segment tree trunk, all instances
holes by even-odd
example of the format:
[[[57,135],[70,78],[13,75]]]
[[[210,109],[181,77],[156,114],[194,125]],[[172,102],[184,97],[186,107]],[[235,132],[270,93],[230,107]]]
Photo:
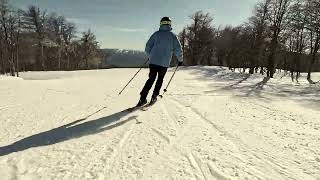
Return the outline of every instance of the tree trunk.
[[[88,60],[87,56],[85,59],[86,67],[86,69],[89,69]]]
[[[1,63],[0,72],[1,74],[5,74],[4,58],[3,55],[3,50],[1,47],[0,52],[0,57]]]
[[[261,66],[260,73],[262,75],[264,75],[264,68],[265,67]]]
[[[10,51],[10,56],[9,60],[10,64],[10,74],[11,76],[15,76],[15,68],[14,53],[14,47],[11,46]]]
[[[252,67],[251,67],[249,71],[250,74],[254,74],[254,69],[256,68]]]
[[[312,68],[314,65],[316,60],[316,56],[318,52],[320,44],[319,46],[320,41],[319,43],[320,39],[320,35],[317,35],[317,37],[314,48],[312,53],[311,62],[309,65],[308,69],[308,73],[307,80],[311,83],[313,83],[312,79],[311,81],[311,76]]]
[[[18,78],[19,76],[19,45],[17,45],[16,50],[16,74]]]
[[[58,53],[58,70],[61,70],[61,49],[59,46]]]
[[[39,44],[40,56],[40,62],[41,66],[40,70],[45,71],[46,70],[46,66],[44,58],[44,46],[41,42],[40,40]]]
[[[298,81],[300,76],[300,72],[296,72],[296,80],[297,84],[299,81]]]
[[[271,50],[268,60],[268,71],[267,73],[268,77],[273,78],[275,71],[275,56],[278,43],[277,42],[277,35],[275,34],[272,40],[271,45]]]
[[[71,70],[70,63],[70,56],[71,55],[67,54],[67,69],[70,70]]]
[[[308,70],[308,74],[307,79],[311,84],[312,82],[311,78],[312,68],[315,62],[316,58],[316,54],[314,52],[311,59],[311,63],[309,65]]]

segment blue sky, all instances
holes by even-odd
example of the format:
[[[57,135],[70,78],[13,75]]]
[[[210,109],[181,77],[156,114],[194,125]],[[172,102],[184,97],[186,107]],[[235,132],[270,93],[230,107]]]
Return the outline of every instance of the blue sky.
[[[211,13],[214,17],[214,26],[225,25],[238,25],[246,21],[251,14],[254,6],[259,0],[53,0],[10,0],[15,7],[21,8],[25,8],[32,4],[38,5],[40,8],[45,9],[49,12],[56,12],[64,16],[77,25],[79,31],[83,31],[90,28],[95,34],[102,48],[110,48],[133,49],[141,50],[144,49],[145,43],[151,34],[158,29],[161,17],[166,16],[172,16],[174,32],[179,33],[183,27],[190,22],[189,16],[199,10]]]

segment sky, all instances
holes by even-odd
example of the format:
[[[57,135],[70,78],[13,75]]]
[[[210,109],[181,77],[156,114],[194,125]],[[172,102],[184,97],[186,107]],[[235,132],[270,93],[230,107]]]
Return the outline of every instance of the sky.
[[[251,14],[258,0],[53,0],[11,0],[12,6],[24,9],[31,5],[36,5],[49,12],[55,12],[66,17],[70,21],[76,24],[79,32],[91,29],[97,37],[101,48],[115,48],[124,49],[143,50],[146,42],[152,33],[158,30],[161,17],[168,16],[172,18],[173,22],[173,32],[178,34],[186,25],[190,23],[190,16],[200,10],[210,13],[214,18],[214,24],[217,28],[220,25],[238,25],[246,21]]]

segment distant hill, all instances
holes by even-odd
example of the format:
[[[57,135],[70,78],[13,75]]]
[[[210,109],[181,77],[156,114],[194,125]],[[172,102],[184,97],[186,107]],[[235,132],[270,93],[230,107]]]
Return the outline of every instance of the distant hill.
[[[120,68],[125,68],[140,67],[144,64],[147,59],[147,58],[146,54],[142,51],[133,50],[113,49],[101,49],[101,52],[105,55],[105,59],[103,64],[103,68],[113,68],[111,67]]]

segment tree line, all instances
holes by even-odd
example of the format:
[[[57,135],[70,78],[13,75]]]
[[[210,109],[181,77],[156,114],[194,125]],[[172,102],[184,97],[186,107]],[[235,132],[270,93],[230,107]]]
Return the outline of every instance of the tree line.
[[[101,63],[103,55],[99,51],[99,46],[95,36],[90,30],[81,33],[80,38],[75,24],[67,20],[66,18],[55,13],[50,13],[35,6],[31,6],[24,10],[20,9],[16,9],[9,4],[8,0],[0,0],[0,73],[5,74],[9,73],[13,76],[19,76],[19,71],[27,71],[70,70],[87,69],[99,66]]]
[[[183,48],[184,55],[186,60],[186,65],[221,65],[229,67],[230,69],[241,68],[248,70],[251,74],[256,73],[266,74],[270,78],[274,76],[276,69],[282,69],[289,73],[298,80],[301,72],[307,72],[309,82],[314,83],[311,79],[311,73],[314,71],[320,71],[320,65],[317,61],[319,56],[320,38],[320,0],[260,0],[256,5],[252,16],[244,23],[236,27],[228,26],[222,28],[213,26],[214,19],[211,14],[200,11],[191,16],[192,23],[185,27],[179,35]]]

